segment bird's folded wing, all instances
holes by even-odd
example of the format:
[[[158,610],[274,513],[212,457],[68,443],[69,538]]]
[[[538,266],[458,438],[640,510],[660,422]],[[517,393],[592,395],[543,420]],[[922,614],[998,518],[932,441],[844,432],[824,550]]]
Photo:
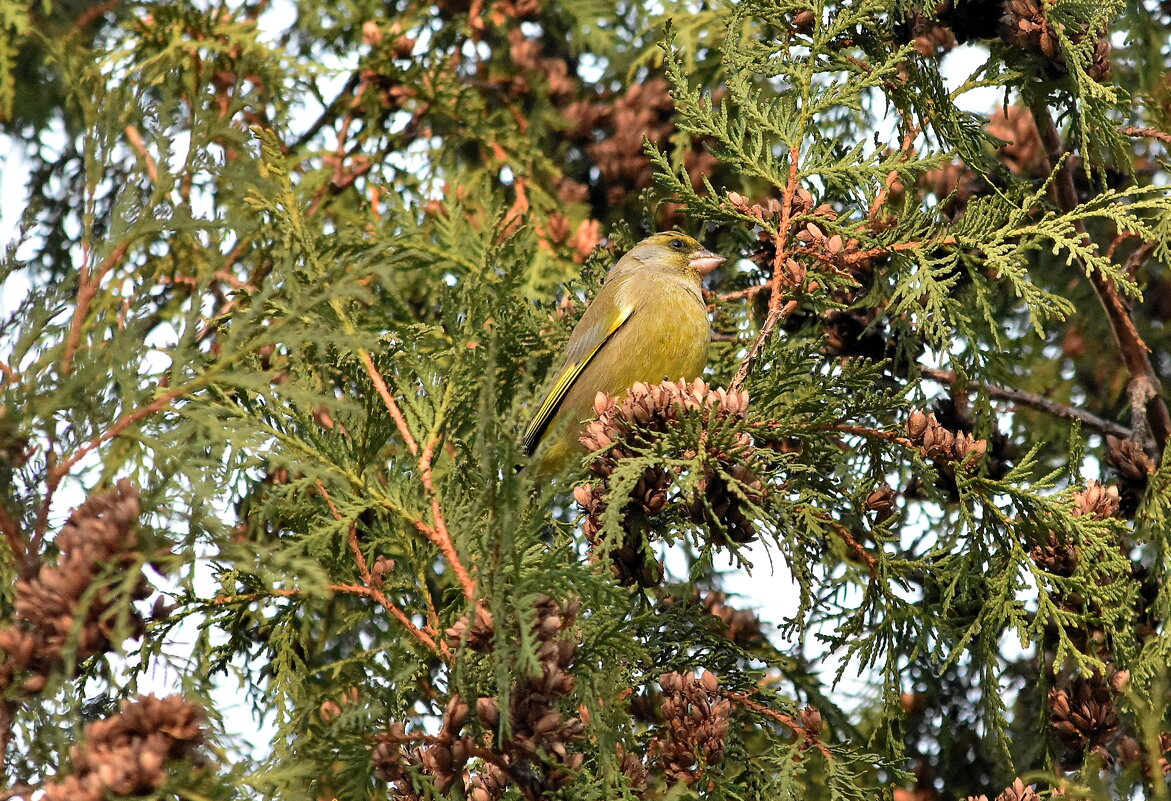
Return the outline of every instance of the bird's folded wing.
[[[590,311],[594,309],[596,302],[587,311],[578,327],[582,332],[581,338],[570,347],[567,360],[552,387],[526,429],[523,441],[524,450],[529,456],[534,452],[545,431],[556,415],[559,407],[580,374],[602,348],[633,315],[637,307],[633,305],[619,307],[611,319],[590,320]]]

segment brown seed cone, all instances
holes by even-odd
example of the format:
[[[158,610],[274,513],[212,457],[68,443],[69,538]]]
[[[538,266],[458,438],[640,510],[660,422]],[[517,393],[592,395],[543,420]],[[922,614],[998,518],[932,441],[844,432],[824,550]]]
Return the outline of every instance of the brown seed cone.
[[[1125,481],[1136,484],[1141,483],[1145,485],[1150,473],[1154,471],[1155,465],[1151,457],[1145,452],[1140,444],[1133,439],[1125,439],[1107,435],[1107,448],[1106,463],[1117,470],[1120,475]]]
[[[875,513],[875,519],[877,523],[882,523],[889,519],[894,513],[897,494],[893,488],[884,483],[867,495],[863,504],[864,509]]]
[[[1117,473],[1119,498],[1117,516],[1125,518],[1133,517],[1142,500],[1148,485],[1150,475],[1155,469],[1155,463],[1138,442],[1129,438],[1125,439],[1107,435],[1105,463]]]
[[[940,20],[933,19],[921,13],[913,13],[899,29],[899,41],[908,41],[912,43],[917,51],[924,56],[931,57],[938,57],[950,51],[956,45],[956,37],[950,29]]]
[[[493,10],[506,18],[518,22],[536,19],[541,15],[541,5],[539,0],[498,0],[493,6]]]
[[[1056,35],[1044,12],[1044,6],[1041,0],[1009,0],[1005,3],[1002,21],[1001,36],[1009,44],[1044,55],[1048,59],[1054,59],[1059,53],[1059,43]]]
[[[941,209],[952,219],[959,217],[965,212],[971,198],[983,196],[991,190],[988,183],[978,174],[962,163],[954,162],[926,172],[920,180],[919,185],[935,194],[941,203]]]
[[[705,595],[702,600],[703,606],[708,613],[721,619],[727,625],[727,635],[731,640],[739,645],[746,646],[761,642],[764,638],[759,618],[752,612],[735,608],[726,603],[727,598],[724,592],[714,591]]]
[[[1059,77],[1069,71],[1054,25],[1046,15],[1047,4],[1041,0],[1007,0],[1004,5],[1004,14],[1001,20],[1000,35],[1005,42],[1034,54],[1042,60],[1043,70],[1053,77]],[[1083,28],[1079,30],[1065,30],[1070,43],[1078,44],[1091,35],[1097,39],[1090,63],[1085,70],[1092,80],[1102,81],[1109,77],[1111,71],[1110,56],[1110,44],[1105,31],[1089,32]]]
[[[796,33],[809,33],[813,31],[816,21],[816,17],[813,11],[808,9],[804,9],[794,14],[791,20],[791,29]]]
[[[925,458],[957,462],[966,469],[973,470],[985,456],[988,446],[987,440],[974,438],[966,432],[954,432],[946,428],[939,422],[934,414],[927,414],[915,409],[909,416],[906,425],[907,436],[918,444],[921,452]]]
[[[1120,497],[1118,487],[1113,485],[1104,485],[1096,480],[1092,480],[1087,483],[1087,488],[1074,494],[1075,508],[1073,514],[1103,519],[1115,516],[1118,512]]]
[[[1102,676],[1095,675],[1088,678],[1080,677],[1073,680],[1067,689],[1055,688],[1048,692],[1050,726],[1061,743],[1066,746],[1067,753],[1062,765],[1079,765],[1084,750],[1104,750],[1118,733],[1119,721],[1110,687]]]
[[[1020,175],[1042,177],[1048,173],[1046,154],[1032,114],[1027,107],[1019,104],[1008,107],[1007,114],[998,108],[992,114],[986,129],[992,135],[1006,142],[997,149],[1004,163],[1014,172]]]
[[[664,144],[676,129],[672,120],[674,108],[667,82],[661,78],[652,78],[644,83],[633,85],[621,96],[596,102],[580,101],[569,106],[564,114],[575,124],[570,136],[580,141],[598,168],[607,187],[607,200],[612,203],[620,203],[630,191],[637,191],[651,185],[653,172],[650,161],[643,150],[644,137],[657,144]]]
[[[1047,572],[1056,575],[1066,577],[1073,575],[1078,561],[1076,551],[1072,545],[1060,542],[1055,536],[1051,535],[1047,543],[1034,547],[1029,555],[1037,565]]]
[[[1087,69],[1087,75],[1095,81],[1102,82],[1109,78],[1112,70],[1111,61],[1111,44],[1107,36],[1103,36],[1096,42],[1091,63]]]
[[[1026,786],[1018,776],[1013,783],[996,797],[995,801],[1040,801],[1040,797],[1031,785]]]
[[[445,631],[448,644],[452,650],[457,650],[464,642],[465,636],[467,646],[470,650],[481,652],[491,651],[495,634],[494,620],[490,611],[482,605],[477,605],[475,612],[475,623],[469,628],[467,617],[461,618]]]

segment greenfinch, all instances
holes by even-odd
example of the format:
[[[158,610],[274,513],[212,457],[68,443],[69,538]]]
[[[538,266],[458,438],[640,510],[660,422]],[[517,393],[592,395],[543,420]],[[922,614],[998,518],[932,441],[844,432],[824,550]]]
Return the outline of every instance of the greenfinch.
[[[695,379],[705,367],[710,335],[709,321],[701,292],[701,278],[725,260],[685,234],[671,231],[652,235],[636,245],[611,268],[602,287],[573,330],[555,380],[526,428],[522,445],[530,457],[542,445],[537,471],[544,477],[561,471],[572,457],[586,452],[578,440],[586,422],[594,416],[593,407],[597,392],[623,397],[635,382],[655,384],[665,380]]]

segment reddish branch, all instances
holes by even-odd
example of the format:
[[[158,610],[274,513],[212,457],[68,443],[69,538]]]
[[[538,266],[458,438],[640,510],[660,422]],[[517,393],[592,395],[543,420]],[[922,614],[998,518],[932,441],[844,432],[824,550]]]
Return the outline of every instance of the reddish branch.
[[[415,527],[437,547],[450,566],[461,586],[467,599],[475,598],[476,585],[460,559],[449,533],[433,481],[432,461],[435,447],[439,441],[437,437],[430,439],[420,454],[417,442],[413,437],[402,413],[367,351],[359,348],[359,356],[380,397],[412,455],[419,457],[418,466],[424,489],[430,501],[433,523],[420,520],[414,522]]]
[[[885,202],[891,188],[897,179],[899,174],[897,170],[891,170],[887,175],[880,190],[876,195],[867,215],[871,220],[875,217],[878,211]],[[914,124],[909,124],[902,140],[900,150],[901,160],[905,163],[913,151],[914,138],[919,134],[920,128]]]
[[[54,495],[61,481],[81,459],[106,442],[116,437],[136,422],[160,411],[177,398],[189,391],[190,387],[185,386],[170,390],[149,404],[126,414],[103,432],[76,450],[73,454],[51,466],[46,477],[46,490],[35,522],[33,539],[29,547],[29,553],[36,553],[48,524],[48,517]]]
[[[453,545],[433,482],[432,465],[433,451],[438,439],[432,439],[425,447],[419,463],[421,478],[425,490],[431,501],[432,517],[435,523],[431,526],[419,522],[418,527],[439,549],[451,566],[464,591],[465,596],[470,600],[475,597],[475,583],[462,563]]]
[[[102,263],[91,277],[88,265],[84,263],[80,271],[80,282],[76,305],[62,355],[61,364],[62,374],[71,373],[73,359],[80,340],[82,326],[92,302],[105,276],[124,258],[129,246],[129,242],[124,242],[119,244]]]
[[[5,382],[12,384],[16,384],[20,382],[20,375],[8,365],[2,361],[0,361],[0,373],[3,377]]]
[[[881,439],[899,444],[909,448],[918,448],[911,440],[897,433],[868,427],[849,424],[834,424],[833,429],[844,433],[853,434],[873,439]]]
[[[157,163],[146,147],[139,131],[134,125],[127,125],[124,130],[127,137],[133,147],[143,160],[148,176],[152,182],[157,183],[158,179]]]
[[[832,753],[826,745],[819,737],[819,733],[807,727],[793,717],[777,711],[755,700],[748,694],[720,689],[718,694],[745,708],[762,715],[789,728],[795,734],[803,740],[806,747],[815,747],[828,761],[833,759]]]
[[[1141,431],[1145,420],[1161,453],[1171,435],[1171,415],[1161,393],[1161,385],[1149,358],[1149,351],[1112,279],[1100,271],[1087,269],[1086,273],[1104,309],[1130,378],[1129,393],[1132,399],[1132,413],[1136,431]],[[1059,163],[1068,151],[1047,109],[1043,105],[1033,104],[1033,114],[1046,149],[1050,170]],[[1066,212],[1071,212],[1079,205],[1071,160],[1065,158],[1053,181],[1052,192],[1059,207]],[[1082,222],[1075,219],[1074,226],[1089,247],[1093,246]]]
[[[331,585],[330,590],[368,597],[382,606],[420,642],[430,650],[440,656],[446,661],[450,661],[450,654],[446,641],[435,639],[436,631],[424,631],[414,624],[406,613],[386,596],[378,587],[358,542],[356,526],[351,523],[349,527],[348,543],[363,585],[344,584],[340,585]],[[339,521],[343,518],[326,489],[322,481],[318,479],[317,488],[329,507],[332,515]]]
[[[102,16],[111,11],[118,6],[120,0],[106,0],[106,2],[96,4],[88,8],[77,17],[74,23],[73,27],[75,31],[83,31],[89,27],[98,17]]]
[[[785,274],[782,266],[789,256],[787,252],[787,240],[793,212],[793,200],[799,186],[798,171],[799,150],[794,145],[790,150],[789,178],[783,192],[781,213],[775,242],[776,252],[773,262],[773,273],[769,283],[770,290],[769,307],[765,322],[741,364],[729,388],[730,392],[739,390],[746,379],[753,362],[778,324],[794,312],[798,306],[797,300],[784,301],[781,289]]]
[[[1171,145],[1171,134],[1150,128],[1129,126],[1121,129],[1124,134],[1135,137],[1143,137],[1156,139],[1166,145]]]
[[[374,364],[368,352],[364,348],[359,350],[359,356],[367,373],[396,426],[396,427],[412,455],[418,456],[418,446],[402,414],[390,393],[384,380]]]

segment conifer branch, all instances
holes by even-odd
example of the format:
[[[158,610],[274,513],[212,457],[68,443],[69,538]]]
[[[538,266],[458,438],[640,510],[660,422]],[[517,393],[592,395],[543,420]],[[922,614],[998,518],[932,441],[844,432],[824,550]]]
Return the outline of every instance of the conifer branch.
[[[1138,332],[1127,306],[1120,296],[1113,280],[1099,271],[1086,269],[1087,276],[1104,309],[1130,378],[1128,393],[1132,399],[1132,416],[1137,425],[1143,419],[1149,427],[1160,454],[1171,436],[1171,414],[1161,393],[1161,385],[1149,357],[1149,349]],[[1035,121],[1046,150],[1050,171],[1060,163],[1051,188],[1058,206],[1068,214],[1079,206],[1071,160],[1064,159],[1067,149],[1047,108],[1040,102],[1031,103]],[[1074,219],[1073,225],[1089,247],[1093,246],[1081,219]]]
[[[91,277],[88,265],[83,263],[80,271],[78,295],[74,312],[64,347],[61,363],[62,373],[67,374],[71,373],[74,356],[80,340],[82,326],[92,302],[102,282],[109,271],[122,261],[129,247],[129,241],[122,241],[106,258]]]
[[[442,640],[436,641],[431,633],[425,632],[414,624],[406,613],[387,597],[378,587],[359,544],[356,525],[349,523],[348,546],[353,556],[362,584],[358,585],[349,584],[331,585],[331,589],[371,598],[379,604],[407,629],[409,633],[430,650],[446,661],[450,661],[451,656],[446,642]],[[334,518],[339,521],[345,521],[320,479],[316,483],[319,492],[325,500]]]
[[[418,520],[416,525],[436,546],[447,560],[462,588],[465,596],[469,600],[474,599],[476,594],[476,584],[462,563],[451,538],[433,482],[432,461],[434,448],[438,440],[434,438],[427,443],[419,462],[420,474],[424,489],[430,498],[433,521],[433,525],[428,525]]]
[[[358,353],[366,371],[405,443],[413,456],[418,456],[418,446],[410,430],[400,409],[390,393],[385,381],[374,364],[368,351],[364,348],[359,348]]]
[[[1121,128],[1121,132],[1129,136],[1155,139],[1166,145],[1171,145],[1171,134],[1151,128],[1131,126]]]
[[[880,439],[896,443],[905,447],[913,449],[918,448],[910,439],[894,432],[850,424],[834,424],[833,429],[841,432],[873,439]]]
[[[834,760],[833,754],[825,743],[819,738],[819,733],[804,725],[793,717],[777,711],[753,699],[750,694],[721,689],[717,692],[722,696],[746,709],[753,711],[787,727],[796,735],[802,739],[807,747],[816,747],[826,760]]]
[[[835,530],[853,554],[864,562],[872,581],[877,580],[878,576],[877,567],[877,560],[857,540],[849,529],[840,523],[834,520],[827,514],[818,515]]]
[[[415,527],[429,539],[440,551],[448,562],[460,583],[466,597],[470,600],[475,597],[475,583],[460,559],[451,539],[433,481],[432,461],[435,446],[439,443],[437,437],[431,438],[420,455],[417,442],[411,434],[401,411],[391,395],[383,378],[365,349],[359,348],[359,356],[377,391],[412,455],[419,456],[420,477],[430,502],[433,524],[420,520],[413,520]]]
[[[34,528],[33,537],[29,547],[29,553],[37,553],[48,524],[48,517],[55,493],[61,481],[77,463],[94,450],[106,442],[116,437],[133,424],[160,411],[176,399],[190,391],[193,387],[189,384],[170,390],[149,404],[124,415],[107,429],[82,446],[62,461],[56,463],[47,471],[45,493],[40,506]]]
[[[899,172],[895,170],[890,170],[885,178],[882,186],[876,195],[867,213],[869,219],[874,219],[879,210],[885,202],[891,188],[899,176]],[[910,124],[903,114],[907,130],[901,142],[900,152],[903,162],[907,160],[913,152],[914,142],[920,131],[920,126],[912,122]]]
[[[5,382],[12,384],[16,384],[20,383],[20,374],[3,361],[0,359],[0,373],[3,377]]]
[[[729,390],[738,390],[742,385],[748,374],[751,364],[758,355],[768,337],[777,324],[784,321],[798,308],[799,304],[797,300],[790,300],[774,312],[770,296],[770,308],[764,325],[752,345],[748,353],[743,359],[735,377],[729,386]],[[762,287],[772,293],[772,297],[780,297],[775,284],[771,283]]]
[[[289,146],[289,152],[296,152],[304,146],[328,124],[336,119],[345,98],[351,96],[360,84],[360,71],[353,71],[338,95],[325,108],[316,120],[295,140]]]
[[[330,592],[352,595],[370,599],[381,605],[415,637],[422,644],[445,661],[449,661],[450,653],[446,643],[441,641],[437,642],[432,636],[418,628],[403,611],[375,588],[354,584],[333,583],[326,586]],[[262,592],[222,594],[213,597],[210,602],[216,606],[237,603],[247,603],[266,600],[273,597],[288,598],[304,597],[307,593],[297,588],[270,588]]]
[[[127,125],[124,130],[126,136],[133,148],[143,160],[148,177],[152,183],[158,183],[158,169],[156,161],[146,148],[141,134],[136,126],[132,125]]]
[[[1098,432],[1124,438],[1131,438],[1134,434],[1130,429],[1080,408],[1059,403],[1039,395],[1013,388],[984,383],[972,382],[967,387],[968,391],[986,394],[993,398],[1009,401],[1041,411],[1063,419],[1071,420],[1076,419],[1089,428]],[[923,367],[922,374],[934,381],[956,387],[957,377],[954,372]]]
[[[741,363],[733,380],[728,387],[730,391],[738,391],[747,377],[752,364],[777,325],[793,313],[799,305],[795,299],[784,303],[781,290],[785,272],[780,268],[788,257],[787,243],[793,212],[793,200],[799,186],[799,172],[798,168],[799,150],[795,145],[790,148],[788,181],[783,191],[780,216],[775,241],[776,253],[773,260],[773,273],[769,283],[770,293],[768,313],[759,333]]]

